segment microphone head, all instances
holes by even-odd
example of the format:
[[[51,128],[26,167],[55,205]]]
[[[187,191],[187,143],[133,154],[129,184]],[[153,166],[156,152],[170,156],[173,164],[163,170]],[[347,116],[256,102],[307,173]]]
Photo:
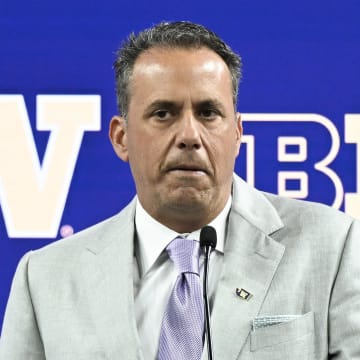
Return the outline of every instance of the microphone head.
[[[213,250],[216,246],[217,242],[217,237],[216,230],[212,227],[210,226],[206,226],[202,228],[200,234],[200,245],[201,247],[210,246]]]

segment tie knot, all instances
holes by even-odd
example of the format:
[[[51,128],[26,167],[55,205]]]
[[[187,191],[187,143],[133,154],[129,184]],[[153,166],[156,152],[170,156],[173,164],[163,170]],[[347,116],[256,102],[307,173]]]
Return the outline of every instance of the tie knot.
[[[200,249],[199,242],[192,240],[176,237],[166,248],[170,258],[174,263],[180,273],[194,273],[199,275],[199,261]]]

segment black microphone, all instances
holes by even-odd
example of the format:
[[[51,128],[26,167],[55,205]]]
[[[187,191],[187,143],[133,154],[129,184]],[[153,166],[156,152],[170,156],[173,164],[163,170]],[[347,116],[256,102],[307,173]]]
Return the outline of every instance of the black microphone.
[[[217,237],[216,230],[210,226],[206,226],[201,229],[200,236],[200,245],[204,250],[205,255],[204,264],[203,290],[204,302],[205,324],[205,329],[207,341],[208,355],[208,360],[213,360],[212,343],[211,337],[210,320],[210,316],[208,296],[207,290],[208,286],[208,275],[209,261],[211,249],[215,249],[217,241]]]

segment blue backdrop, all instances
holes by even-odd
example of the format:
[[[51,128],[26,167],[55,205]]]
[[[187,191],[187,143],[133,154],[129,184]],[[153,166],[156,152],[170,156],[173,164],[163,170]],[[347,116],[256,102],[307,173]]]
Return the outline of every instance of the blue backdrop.
[[[128,166],[117,159],[107,138],[108,121],[116,111],[112,65],[114,54],[122,39],[132,31],[138,31],[162,20],[189,20],[201,23],[218,33],[243,58],[244,74],[240,89],[238,110],[243,113],[245,138],[236,167],[237,172],[260,189],[298,198],[323,202],[360,217],[357,195],[360,166],[357,154],[360,135],[360,2],[356,0],[328,1],[304,0],[300,2],[282,1],[203,0],[159,1],[134,0],[130,1],[35,1],[1,0],[0,5],[0,319],[1,324],[13,274],[20,257],[29,250],[38,248],[74,231],[78,231],[117,212],[131,199],[135,192]],[[56,125],[67,129],[65,135],[56,137]],[[35,222],[42,219],[50,223],[48,231]],[[46,199],[59,205],[46,209]],[[74,130],[77,116],[84,124]],[[67,113],[75,117],[65,127]],[[69,160],[62,165],[61,154]],[[36,201],[36,194],[42,194],[42,200]],[[74,102],[76,111],[68,112]],[[57,151],[51,152],[51,141]],[[62,194],[56,203],[56,193]],[[85,108],[92,108],[88,115]],[[55,184],[55,177],[61,184]]]

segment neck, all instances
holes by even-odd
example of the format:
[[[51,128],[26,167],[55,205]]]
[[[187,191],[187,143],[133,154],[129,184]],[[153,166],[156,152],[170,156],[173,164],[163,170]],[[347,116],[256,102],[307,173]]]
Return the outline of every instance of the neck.
[[[228,200],[229,199],[225,199],[225,201],[221,202],[220,206],[203,208],[191,209],[184,209],[174,208],[168,207],[165,211],[159,212],[152,212],[145,209],[153,218],[165,226],[179,233],[189,233],[200,229],[212,222],[221,212],[224,208]]]

